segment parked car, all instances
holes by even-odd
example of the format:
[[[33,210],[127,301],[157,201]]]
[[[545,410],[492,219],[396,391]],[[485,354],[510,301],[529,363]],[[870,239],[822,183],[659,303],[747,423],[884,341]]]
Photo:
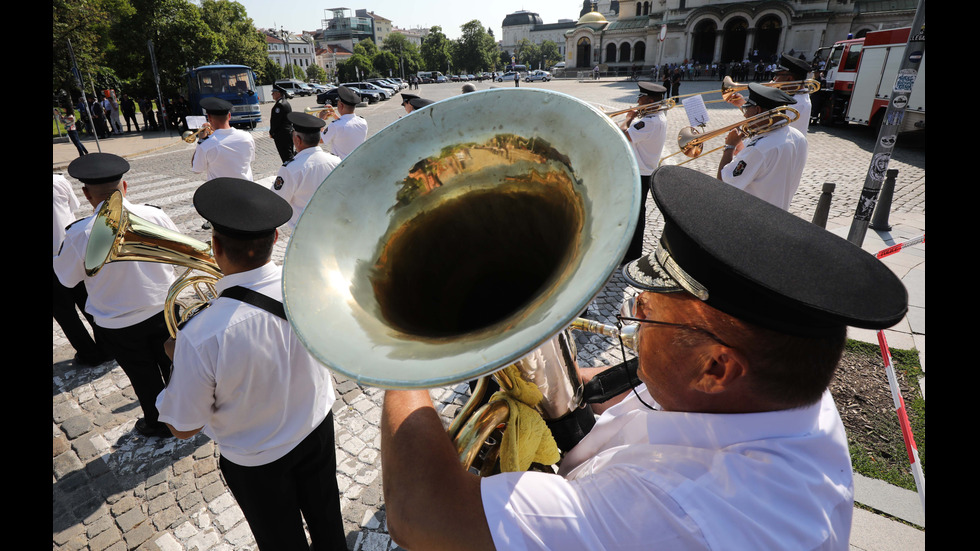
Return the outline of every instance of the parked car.
[[[369,79],[367,82],[386,89],[391,90],[393,94],[397,94],[400,90],[400,86],[385,79],[378,78],[376,79]]]
[[[449,82],[448,78],[444,75],[440,75],[435,78],[434,82],[439,83],[444,83]]]
[[[377,92],[381,95],[380,99],[385,100],[390,99],[395,93],[391,90],[366,81],[362,81],[360,82],[354,82],[342,84],[343,86],[354,87],[361,89],[373,90]]]
[[[294,79],[288,80],[280,80],[275,82],[276,85],[286,90],[296,96],[309,96],[314,94],[314,90],[304,83]]]
[[[526,82],[538,81],[542,81],[546,82],[552,79],[552,75],[548,72],[543,70],[536,70],[528,73],[525,78]]]
[[[347,84],[343,85],[350,88],[359,94],[362,101],[369,104],[379,102],[381,98],[380,92],[364,88],[360,88]],[[337,106],[339,100],[338,95],[338,90],[336,87],[332,89],[317,95],[317,103],[321,105],[325,105],[329,103],[333,106]]]
[[[497,76],[496,79],[497,82],[513,81],[516,73],[514,72],[507,72]]]

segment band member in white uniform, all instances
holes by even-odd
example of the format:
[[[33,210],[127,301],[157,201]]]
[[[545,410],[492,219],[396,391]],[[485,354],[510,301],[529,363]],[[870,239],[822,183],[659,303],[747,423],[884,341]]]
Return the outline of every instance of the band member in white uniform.
[[[288,202],[292,208],[292,215],[287,224],[290,230],[294,229],[302,213],[310,199],[330,172],[341,162],[340,158],[321,149],[319,145],[321,129],[326,125],[324,120],[306,113],[290,112],[287,116],[292,128],[292,145],[296,152],[295,156],[283,164],[272,187],[273,191]]]
[[[725,148],[719,166],[717,178],[787,211],[800,183],[808,151],[807,140],[800,131],[786,123],[778,129],[757,135],[744,142],[739,128],[733,129],[725,138]],[[794,104],[795,100],[779,89],[751,82],[748,86],[749,96],[741,107],[744,117],[748,119],[780,106]],[[765,120],[754,125],[766,125]]]
[[[624,122],[620,125],[632,147],[641,176],[641,203],[635,232],[623,260],[624,263],[639,258],[642,254],[642,249],[646,218],[646,203],[649,192],[650,176],[657,167],[666,141],[667,130],[666,111],[661,109],[655,113],[648,114],[635,121],[637,111],[631,111]],[[653,82],[641,81],[639,87],[638,108],[663,100],[667,88]]]
[[[324,128],[322,138],[324,149],[343,159],[358,146],[366,140],[368,128],[366,120],[354,113],[355,107],[360,101],[360,96],[352,90],[341,85],[338,89],[338,97],[337,110],[338,118]],[[321,112],[321,118],[326,116],[326,112]]]
[[[775,74],[770,82],[800,82],[799,90],[790,94],[796,102],[793,106],[801,116],[791,124],[796,128],[806,137],[808,132],[812,109],[812,105],[810,97],[802,83],[808,76],[810,72],[810,66],[806,61],[783,54],[779,65],[775,67]],[[728,102],[737,107],[741,107],[744,103],[744,96],[736,93],[729,98]]]
[[[157,399],[161,419],[179,439],[187,439],[202,431],[217,443],[220,452],[219,467],[243,513],[260,550],[309,550],[304,520],[316,549],[347,549],[337,482],[332,406],[336,398],[331,374],[305,349],[286,318],[282,300],[282,269],[270,260],[280,226],[291,217],[291,207],[263,185],[238,179],[220,178],[201,185],[192,199],[199,214],[212,223],[214,259],[224,274],[215,284],[220,297],[184,324],[175,341],[168,342],[174,362],[174,376]]]
[[[54,259],[54,270],[61,284],[70,288],[84,281],[88,296],[84,310],[93,317],[100,340],[128,377],[142,409],[143,418],[136,420],[135,430],[145,436],[171,437],[168,428],[158,421],[158,412],[153,402],[170,376],[170,361],[164,350],[164,344],[169,337],[163,311],[168,291],[175,279],[174,266],[165,263],[134,261],[107,262],[94,276],[87,276],[84,264],[89,238],[96,218],[94,214],[73,224],[68,229],[61,249]],[[129,186],[122,178],[131,165],[124,159],[109,153],[93,153],[78,158],[69,165],[68,174],[82,182],[84,195],[97,214],[105,200],[117,191],[123,195],[122,205],[128,212],[151,223],[176,232],[178,228],[161,209],[150,205],[134,204],[125,199]]]
[[[408,549],[520,550],[785,549],[847,550],[854,504],[853,477],[845,429],[828,388],[845,345],[847,326],[884,329],[901,321],[907,310],[907,292],[898,277],[877,259],[829,231],[685,167],[665,166],[653,173],[652,194],[665,222],[658,249],[623,268],[627,281],[641,292],[623,323],[639,323],[637,386],[601,415],[593,429],[562,458],[558,472],[507,472],[481,478],[463,469],[427,390],[388,390],[385,394],[381,424],[382,475],[387,526],[395,543]],[[452,507],[445,507],[445,496],[452,496]]]
[[[198,141],[192,160],[192,172],[197,173],[205,173],[208,180],[220,177],[235,177],[252,180],[251,164],[255,158],[255,144],[251,133],[231,127],[231,110],[233,106],[229,101],[211,97],[202,99],[200,103],[205,110],[208,123],[213,131],[213,133]]]

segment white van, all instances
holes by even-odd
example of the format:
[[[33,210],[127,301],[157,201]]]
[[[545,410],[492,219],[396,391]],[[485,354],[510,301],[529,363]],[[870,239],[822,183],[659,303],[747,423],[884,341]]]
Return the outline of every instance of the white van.
[[[306,84],[294,79],[282,80],[276,81],[275,85],[280,87],[288,91],[294,96],[309,96],[313,94],[314,90]]]
[[[551,72],[553,73],[563,71],[566,67],[566,62],[562,61],[557,63],[551,67]]]

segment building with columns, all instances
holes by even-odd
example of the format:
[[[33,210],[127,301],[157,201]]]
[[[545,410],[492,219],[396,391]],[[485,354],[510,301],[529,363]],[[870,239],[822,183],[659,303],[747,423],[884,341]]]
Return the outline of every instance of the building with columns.
[[[819,48],[851,36],[860,37],[869,31],[910,25],[917,6],[917,0],[603,0],[597,2],[585,0],[577,21],[545,25],[535,12],[518,12],[508,15],[503,24],[501,47],[505,49],[525,38],[537,43],[552,36],[561,27],[564,59],[569,70],[585,70],[600,65],[604,70],[624,72],[634,67],[644,70],[656,65],[689,62],[702,64],[776,60],[781,53],[789,53],[811,59]]]

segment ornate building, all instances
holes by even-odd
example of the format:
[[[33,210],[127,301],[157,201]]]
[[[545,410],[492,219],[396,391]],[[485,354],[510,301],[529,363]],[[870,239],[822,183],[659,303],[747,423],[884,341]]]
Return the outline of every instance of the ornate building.
[[[564,43],[564,58],[568,68],[590,69],[596,65],[605,65],[607,69],[648,68],[655,65],[688,61],[706,64],[739,61],[768,61],[776,59],[783,52],[811,59],[819,48],[845,38],[862,36],[869,31],[910,25],[917,6],[917,0],[601,0],[597,2],[586,0],[576,22],[564,21],[547,26],[534,12],[517,12],[504,19],[501,46],[505,49],[525,38],[537,43],[560,30]]]

